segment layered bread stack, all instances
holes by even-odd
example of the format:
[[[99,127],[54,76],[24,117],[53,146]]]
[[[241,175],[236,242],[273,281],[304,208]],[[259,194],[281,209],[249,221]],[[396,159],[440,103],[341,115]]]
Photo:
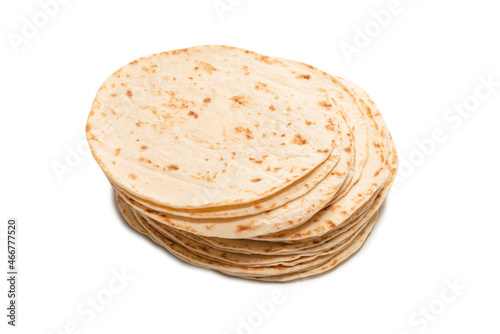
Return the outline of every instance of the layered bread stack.
[[[265,56],[246,50],[224,46],[202,46],[156,54],[136,60],[116,71],[101,86],[93,103],[86,127],[87,137],[92,153],[114,188],[121,213],[130,225],[184,261],[230,275],[256,280],[285,281],[316,275],[330,270],[353,254],[361,247],[375,224],[378,211],[388,194],[397,170],[397,155],[390,135],[379,111],[368,95],[354,84],[299,62]]]

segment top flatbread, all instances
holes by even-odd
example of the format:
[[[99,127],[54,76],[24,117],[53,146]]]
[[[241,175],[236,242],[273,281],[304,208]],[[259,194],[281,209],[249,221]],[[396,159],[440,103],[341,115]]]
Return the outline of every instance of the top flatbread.
[[[252,202],[273,194],[299,180],[326,160],[335,146],[338,118],[334,117],[335,107],[326,91],[305,71],[298,71],[279,60],[240,49],[221,46],[204,46],[156,54],[134,61],[118,70],[106,80],[100,88],[93,103],[87,124],[87,136],[92,153],[109,179],[130,194],[161,205],[179,209],[214,207]]]

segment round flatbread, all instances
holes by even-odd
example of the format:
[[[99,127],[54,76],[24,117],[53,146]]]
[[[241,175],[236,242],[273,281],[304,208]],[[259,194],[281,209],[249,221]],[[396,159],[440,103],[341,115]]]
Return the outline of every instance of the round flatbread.
[[[116,71],[101,86],[93,103],[87,123],[86,131],[91,151],[102,169],[112,182],[129,193],[160,205],[179,209],[212,207],[249,203],[271,195],[292,184],[312,171],[327,159],[335,146],[337,117],[328,93],[314,81],[281,61],[245,50],[221,46],[203,46],[156,54],[136,60]]]

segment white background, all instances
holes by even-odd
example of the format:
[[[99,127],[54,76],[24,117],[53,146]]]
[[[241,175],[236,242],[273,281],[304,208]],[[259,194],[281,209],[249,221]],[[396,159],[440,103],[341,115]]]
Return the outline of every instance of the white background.
[[[458,1],[400,0],[400,10],[377,32],[371,12],[387,9],[391,1],[293,1],[221,0],[232,7],[220,16],[210,0],[190,1],[95,1],[67,1],[40,30],[15,48],[9,39],[15,34],[22,37],[23,17],[32,20],[42,9],[36,0],[2,1],[0,9],[1,35],[0,87],[1,179],[0,201],[2,273],[6,271],[5,232],[7,217],[19,218],[19,302],[18,327],[6,326],[6,280],[0,279],[1,333],[319,333],[499,333],[500,293],[499,194],[500,52],[498,3],[491,0]],[[348,79],[364,88],[378,104],[395,139],[403,164],[399,178],[367,243],[356,256],[329,274],[295,284],[269,284],[233,278],[182,263],[128,227],[117,213],[111,188],[92,157],[85,152],[84,130],[87,115],[98,86],[116,69],[143,55],[202,44],[225,44],[249,49],[263,54],[299,60]],[[124,270],[133,277],[91,320],[86,299],[105,295],[115,271]],[[372,29],[369,44],[347,59],[340,46],[353,43],[358,30],[367,26]],[[254,303],[269,300],[272,293],[284,295],[270,314],[262,315]],[[489,97],[474,101],[475,91],[488,76],[497,83]],[[446,111],[465,102],[479,102],[464,119]],[[462,285],[456,296],[448,292],[448,303],[439,300],[448,280]],[[432,133],[439,128],[445,134],[444,142],[429,144]],[[53,168],[60,163],[71,169],[59,178]],[[80,151],[69,167],[66,159],[81,146]],[[418,140],[428,142],[425,156],[417,144]],[[431,306],[429,320],[419,314]]]

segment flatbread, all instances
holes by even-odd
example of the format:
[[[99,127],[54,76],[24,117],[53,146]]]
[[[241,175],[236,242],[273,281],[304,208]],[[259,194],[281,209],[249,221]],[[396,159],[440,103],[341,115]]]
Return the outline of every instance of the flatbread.
[[[280,60],[236,48],[221,46],[201,46],[181,50],[159,53],[136,60],[116,71],[100,87],[93,103],[86,127],[87,136],[92,153],[107,177],[124,190],[143,199],[165,206],[182,209],[221,206],[249,203],[271,195],[292,184],[312,171],[330,156],[336,141],[335,125],[339,118],[327,92],[313,78],[309,79]]]

